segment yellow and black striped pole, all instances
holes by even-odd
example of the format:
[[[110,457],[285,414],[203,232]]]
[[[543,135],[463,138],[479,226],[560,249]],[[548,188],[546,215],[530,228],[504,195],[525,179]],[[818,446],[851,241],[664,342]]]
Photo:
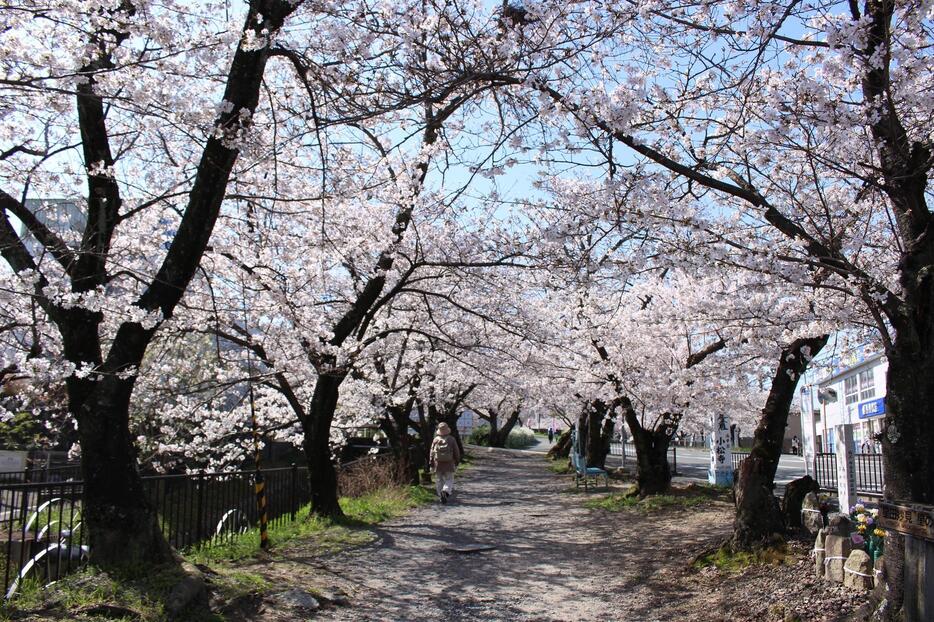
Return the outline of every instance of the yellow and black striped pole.
[[[255,472],[255,492],[259,517],[260,531],[260,548],[267,549],[269,544],[268,537],[268,519],[265,484],[261,468],[261,454],[258,428],[255,409],[255,405],[252,381],[252,376],[250,380],[249,396],[251,415],[251,420],[254,448]]]

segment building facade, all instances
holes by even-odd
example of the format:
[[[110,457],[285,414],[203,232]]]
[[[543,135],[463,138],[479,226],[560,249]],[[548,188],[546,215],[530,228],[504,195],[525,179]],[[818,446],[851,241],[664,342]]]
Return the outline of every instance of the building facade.
[[[836,441],[835,426],[853,425],[853,451],[857,453],[878,453],[879,445],[873,436],[881,431],[885,407],[887,361],[883,354],[875,353],[845,367],[835,369],[822,379],[805,384],[800,390],[802,439],[806,456],[812,456],[816,452],[835,452]]]

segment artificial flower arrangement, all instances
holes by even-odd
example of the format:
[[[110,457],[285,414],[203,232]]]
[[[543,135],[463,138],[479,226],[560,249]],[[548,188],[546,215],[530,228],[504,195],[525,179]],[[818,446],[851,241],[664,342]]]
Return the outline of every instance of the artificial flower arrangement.
[[[874,561],[883,555],[884,548],[884,540],[887,533],[878,526],[877,520],[878,516],[878,509],[867,509],[862,503],[858,503],[850,508],[850,518],[856,529],[851,535],[851,540],[854,546],[863,548]]]

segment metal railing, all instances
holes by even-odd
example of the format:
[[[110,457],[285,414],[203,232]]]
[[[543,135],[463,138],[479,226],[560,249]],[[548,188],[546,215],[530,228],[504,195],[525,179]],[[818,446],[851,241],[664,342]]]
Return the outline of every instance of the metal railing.
[[[856,488],[856,492],[860,494],[873,495],[881,495],[884,487],[884,478],[881,454],[869,453],[853,453],[854,461]],[[828,452],[815,453],[814,464],[815,478],[818,482],[822,490],[836,491],[838,487],[836,461],[836,454]]]
[[[861,492],[865,494],[881,495],[884,487],[884,477],[882,455],[873,453],[872,454],[858,453],[854,455],[854,465],[856,470],[857,480],[857,492]]]
[[[82,504],[83,481],[70,481],[27,483],[0,483],[0,536],[4,545],[0,568],[3,579],[3,592],[8,597],[14,593],[22,579],[28,576],[43,581],[52,581],[84,563],[89,553],[87,531],[83,525]],[[170,545],[180,550],[226,541],[258,524],[259,518],[254,488],[256,471],[230,472],[142,477],[146,497],[155,510],[160,528]],[[267,513],[270,527],[295,519],[297,511],[311,500],[307,467],[290,467],[263,469],[262,475],[266,485]]]
[[[740,468],[740,464],[751,454],[748,452],[733,450],[731,453],[731,460],[732,468],[735,472]]]
[[[814,468],[815,478],[822,490],[837,491],[836,455],[834,453],[818,452],[814,458]]]

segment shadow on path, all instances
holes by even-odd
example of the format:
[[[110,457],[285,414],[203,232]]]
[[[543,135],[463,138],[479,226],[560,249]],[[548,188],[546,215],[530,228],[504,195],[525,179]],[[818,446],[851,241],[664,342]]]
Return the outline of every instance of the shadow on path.
[[[584,494],[575,492],[571,478],[550,473],[541,454],[476,451],[474,465],[459,478],[456,494],[448,506],[430,505],[375,530],[378,537],[373,544],[329,557],[305,560],[312,566],[328,570],[335,585],[351,595],[352,606],[319,611],[315,620],[414,620],[437,621],[480,620],[609,620],[672,619],[659,612],[692,595],[668,585],[664,571],[685,563],[712,535],[708,529],[702,537],[681,518],[667,520],[680,526],[673,535],[661,524],[634,513],[614,514],[582,506]],[[723,506],[693,511],[690,519],[723,524]],[[448,546],[493,545],[496,550],[463,554],[445,551]]]

